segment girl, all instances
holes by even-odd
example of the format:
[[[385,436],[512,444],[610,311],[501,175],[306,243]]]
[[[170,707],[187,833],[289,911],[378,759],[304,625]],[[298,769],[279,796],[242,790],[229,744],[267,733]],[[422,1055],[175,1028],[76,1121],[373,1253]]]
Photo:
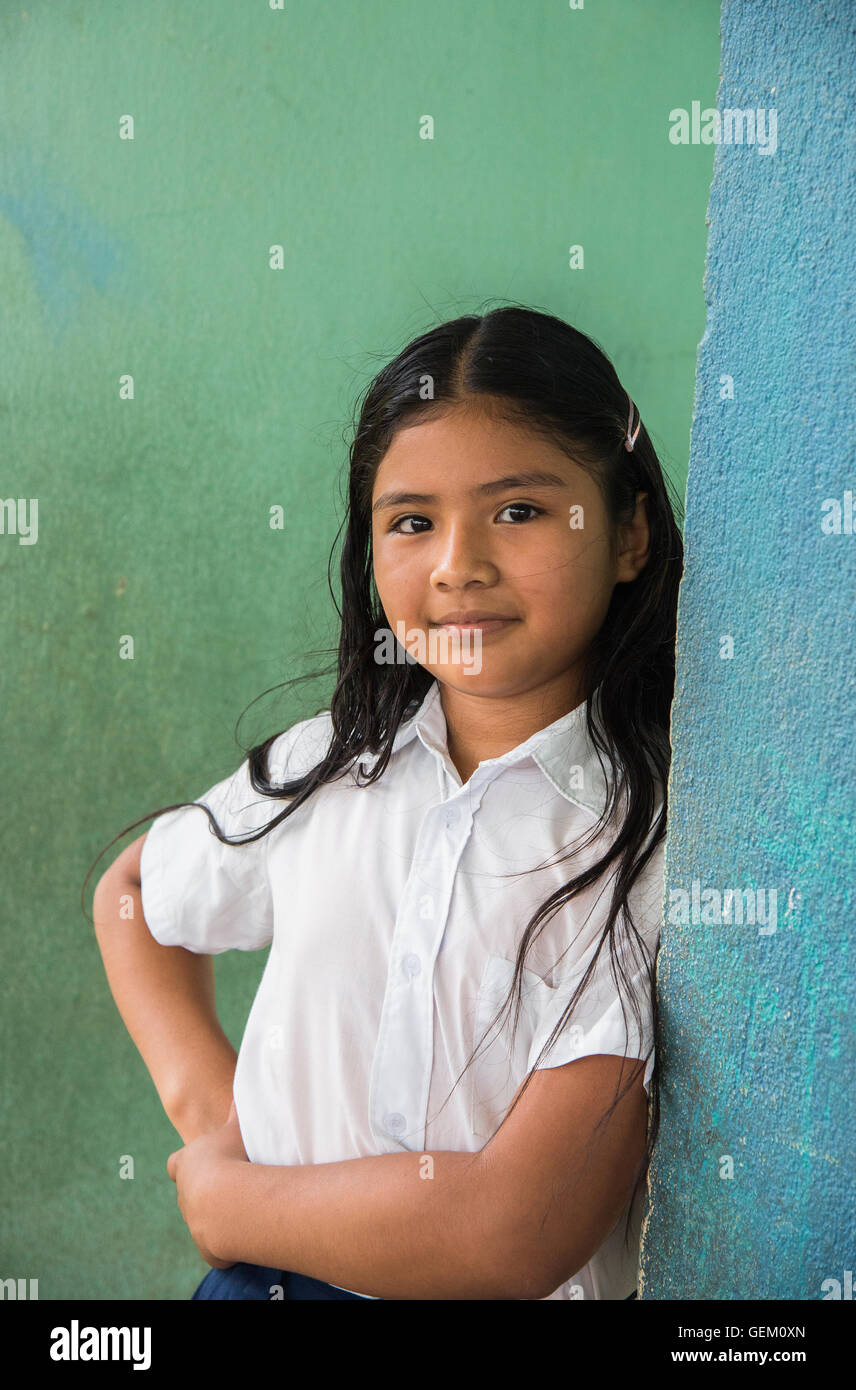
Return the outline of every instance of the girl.
[[[115,999],[185,1146],[168,1161],[182,1213],[210,1270],[193,1298],[620,1299],[635,1296],[642,1191],[659,1120],[654,972],[661,914],[675,624],[683,548],[655,450],[610,362],[591,339],[553,316],[516,305],[444,323],[412,341],[368,387],[351,447],[337,683],[328,709],[265,741],[199,801],[167,807],[97,884],[95,927]],[[211,954],[271,947],[237,1060],[214,1014]],[[116,906],[131,891],[145,919],[130,938]]]

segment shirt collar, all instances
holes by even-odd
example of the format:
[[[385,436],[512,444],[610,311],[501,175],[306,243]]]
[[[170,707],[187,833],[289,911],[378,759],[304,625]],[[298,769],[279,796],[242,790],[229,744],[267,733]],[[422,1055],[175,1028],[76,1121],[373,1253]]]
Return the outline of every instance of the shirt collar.
[[[589,810],[599,818],[608,803],[610,792],[598,754],[586,728],[585,706],[584,702],[500,757],[483,762],[481,767],[508,766],[531,757],[554,787],[568,800]],[[439,684],[435,678],[416,711],[398,727],[392,746],[393,754],[417,737],[429,752],[448,757],[446,720],[443,712]],[[373,767],[379,755],[360,759]]]

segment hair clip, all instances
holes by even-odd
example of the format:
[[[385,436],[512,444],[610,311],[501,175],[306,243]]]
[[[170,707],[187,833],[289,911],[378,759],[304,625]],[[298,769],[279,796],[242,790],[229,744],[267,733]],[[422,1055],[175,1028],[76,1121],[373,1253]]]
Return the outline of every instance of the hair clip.
[[[641,426],[641,418],[638,420],[636,428],[632,435],[630,433],[633,415],[634,405],[628,393],[628,399],[630,403],[630,410],[628,418],[627,433],[624,441],[624,447],[628,452],[632,452]]]

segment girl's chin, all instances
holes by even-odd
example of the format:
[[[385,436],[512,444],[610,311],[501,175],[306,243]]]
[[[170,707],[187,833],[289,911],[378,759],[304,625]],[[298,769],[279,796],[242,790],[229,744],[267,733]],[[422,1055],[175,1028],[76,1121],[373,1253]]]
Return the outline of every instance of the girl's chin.
[[[484,661],[479,669],[455,664],[436,665],[426,668],[441,684],[463,693],[473,693],[486,696],[511,696],[521,691],[521,671],[519,665],[503,667],[497,663],[491,663]]]

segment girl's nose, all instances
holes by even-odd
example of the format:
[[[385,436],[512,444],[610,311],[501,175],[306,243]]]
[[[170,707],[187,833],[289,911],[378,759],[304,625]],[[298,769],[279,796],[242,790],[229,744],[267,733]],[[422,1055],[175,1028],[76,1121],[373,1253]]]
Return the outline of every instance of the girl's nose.
[[[490,547],[487,539],[482,532],[460,525],[454,525],[438,536],[437,548],[432,561],[431,582],[435,584],[445,584],[451,587],[459,587],[474,580],[489,584],[496,582],[499,572],[490,554]]]

